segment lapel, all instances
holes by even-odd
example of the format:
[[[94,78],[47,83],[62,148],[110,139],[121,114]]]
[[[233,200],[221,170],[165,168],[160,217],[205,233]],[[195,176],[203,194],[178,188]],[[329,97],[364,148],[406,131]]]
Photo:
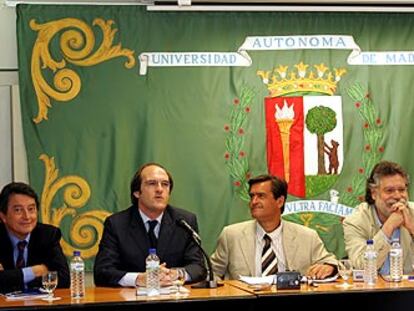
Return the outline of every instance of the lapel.
[[[249,270],[250,275],[254,276],[256,275],[255,262],[256,235],[256,221],[251,221],[246,224],[245,228],[242,229],[242,238],[238,241],[241,251],[243,259],[247,265]]]
[[[146,257],[148,253],[150,247],[148,235],[143,221],[138,211],[138,207],[132,206],[130,209],[129,218],[130,216],[130,225],[127,229],[129,233],[131,243],[137,244],[137,248],[141,250],[140,254],[144,254],[144,257]]]
[[[409,232],[405,227],[402,227],[400,234],[401,246],[404,251],[403,252],[404,259],[403,262],[406,263],[413,263],[414,265],[414,257],[412,253],[412,249],[411,244],[413,240],[413,238]],[[411,215],[411,217],[414,217],[414,211],[413,206],[411,202],[408,202],[409,211]],[[408,271],[409,271],[411,267],[409,266],[407,267]]]
[[[168,205],[164,212],[164,214],[161,221],[161,225],[157,244],[157,252],[159,256],[159,257],[163,257],[168,247],[172,247],[169,244],[170,240],[173,236],[175,229],[175,217],[172,215],[170,206]]]
[[[297,233],[293,226],[290,226],[290,223],[284,220],[283,225],[283,230],[282,234],[283,248],[285,256],[286,263],[286,270],[290,270],[292,266],[296,266],[294,264],[296,256],[298,256],[298,251],[299,243],[296,243],[295,241],[297,237]]]
[[[42,239],[40,235],[39,228],[39,223],[38,223],[30,235],[30,239],[28,244],[27,247],[28,254],[27,259],[26,266],[32,266],[34,262],[36,262],[35,258],[37,257],[37,254],[39,250],[39,243],[41,243]]]
[[[0,243],[2,250],[0,253],[0,263],[3,265],[4,269],[14,269],[13,248],[11,242],[4,224],[0,223]]]
[[[403,251],[403,263],[410,262],[409,256],[410,258],[411,254],[411,244],[412,238],[410,234],[406,228],[405,227],[401,227],[400,232],[400,241],[402,249],[406,251]]]
[[[372,206],[368,205],[368,209],[370,218],[369,222],[371,227],[370,230],[370,237],[374,237],[379,230],[381,230],[382,225],[381,225],[377,215],[375,206]]]

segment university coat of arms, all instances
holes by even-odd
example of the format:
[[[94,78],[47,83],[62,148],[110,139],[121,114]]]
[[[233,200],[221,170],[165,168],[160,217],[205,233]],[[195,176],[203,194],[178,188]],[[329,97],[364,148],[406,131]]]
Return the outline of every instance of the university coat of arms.
[[[343,165],[343,138],[342,101],[340,96],[334,96],[338,83],[346,69],[335,69],[333,74],[324,64],[314,66],[315,70],[308,70],[308,65],[302,63],[295,65],[296,71],[288,74],[288,66],[280,66],[273,71],[258,71],[269,91],[269,96],[265,98],[267,161],[269,173],[284,178],[289,184],[289,194],[302,198],[315,196],[331,188],[337,179]]]

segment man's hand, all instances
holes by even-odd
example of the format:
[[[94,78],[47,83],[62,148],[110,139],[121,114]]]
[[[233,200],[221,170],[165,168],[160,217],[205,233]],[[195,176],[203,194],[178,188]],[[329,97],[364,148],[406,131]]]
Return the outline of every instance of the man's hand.
[[[145,287],[146,285],[146,274],[145,272],[143,273],[138,273],[138,275],[135,281],[136,286],[139,287]]]
[[[335,267],[331,265],[327,264],[314,264],[309,268],[306,275],[317,279],[323,279],[330,276],[334,273],[335,269]]]
[[[385,235],[390,239],[395,229],[399,228],[404,223],[404,219],[403,215],[399,210],[392,212],[383,225],[382,229]]]
[[[414,220],[411,214],[410,213],[407,203],[400,207],[399,208],[399,212],[402,214],[403,218],[403,226],[409,231],[411,235],[414,235]]]
[[[43,264],[39,264],[41,265],[35,265],[31,267],[34,275],[36,276],[34,277],[39,277],[47,273],[48,272],[48,268]]]
[[[0,271],[4,271],[4,269],[1,263],[0,264]]]
[[[389,216],[384,223],[382,227],[382,230],[385,235],[390,239],[394,231],[395,230],[403,225],[404,225],[404,219],[403,210],[407,208],[405,200],[400,200],[394,203],[393,203],[390,209],[391,212]]]
[[[173,283],[173,277],[171,273],[171,269],[167,268],[165,263],[163,263],[160,268],[160,286],[171,286]]]
[[[159,274],[160,280],[160,286],[168,286],[172,285],[172,280],[170,275],[170,271],[171,270],[166,267],[166,263],[162,263],[160,266],[160,276]],[[146,285],[146,272],[142,272],[144,273],[138,273],[138,275],[135,282],[137,286],[141,287],[145,287]]]

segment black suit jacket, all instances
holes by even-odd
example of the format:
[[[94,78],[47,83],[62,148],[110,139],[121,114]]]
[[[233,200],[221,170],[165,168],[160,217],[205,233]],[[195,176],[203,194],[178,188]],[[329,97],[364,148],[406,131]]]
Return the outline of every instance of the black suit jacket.
[[[58,287],[62,288],[69,287],[70,281],[68,265],[60,244],[61,234],[61,230],[51,225],[38,223],[31,234],[28,246],[28,256],[26,266],[31,266],[41,264],[45,264],[49,270],[58,271]],[[0,262],[5,270],[0,272],[0,292],[8,292],[18,290],[22,290],[24,287],[23,273],[21,269],[16,269],[13,257],[13,247],[4,224],[0,222]],[[40,276],[28,284],[30,288],[42,286]]]
[[[95,259],[94,272],[94,281],[97,286],[119,286],[118,281],[128,272],[145,272],[145,262],[150,246],[148,235],[142,219],[136,206],[132,206],[125,210],[114,214],[107,218],[104,224],[104,229],[98,253]],[[161,263],[165,262],[168,268],[173,267],[184,267],[191,278],[192,282],[196,282],[205,279],[206,275],[206,270],[202,253],[186,230],[176,224],[177,219],[184,219],[196,230],[198,230],[197,221],[195,215],[187,211],[173,207],[168,205],[164,213],[161,224],[157,246],[157,254],[160,258]]]

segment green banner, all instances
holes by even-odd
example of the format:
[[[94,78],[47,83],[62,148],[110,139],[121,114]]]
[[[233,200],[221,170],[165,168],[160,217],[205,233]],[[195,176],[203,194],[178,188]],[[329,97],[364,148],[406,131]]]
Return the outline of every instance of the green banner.
[[[397,161],[411,172],[414,168],[411,161],[411,108],[414,54],[414,19],[412,14],[380,13],[148,12],[141,6],[59,6],[19,5],[17,22],[21,103],[30,182],[41,195],[40,221],[60,226],[64,233],[63,246],[66,256],[76,249],[81,250],[90,270],[97,249],[104,219],[109,215],[129,207],[129,183],[137,168],[147,161],[159,162],[172,172],[175,184],[171,204],[197,213],[204,246],[210,253],[223,226],[250,218],[246,181],[249,177],[268,172],[275,173],[289,180],[290,195],[284,217],[317,229],[328,248],[340,257],[344,256],[341,221],[363,198],[366,178],[374,164],[382,158]]]

